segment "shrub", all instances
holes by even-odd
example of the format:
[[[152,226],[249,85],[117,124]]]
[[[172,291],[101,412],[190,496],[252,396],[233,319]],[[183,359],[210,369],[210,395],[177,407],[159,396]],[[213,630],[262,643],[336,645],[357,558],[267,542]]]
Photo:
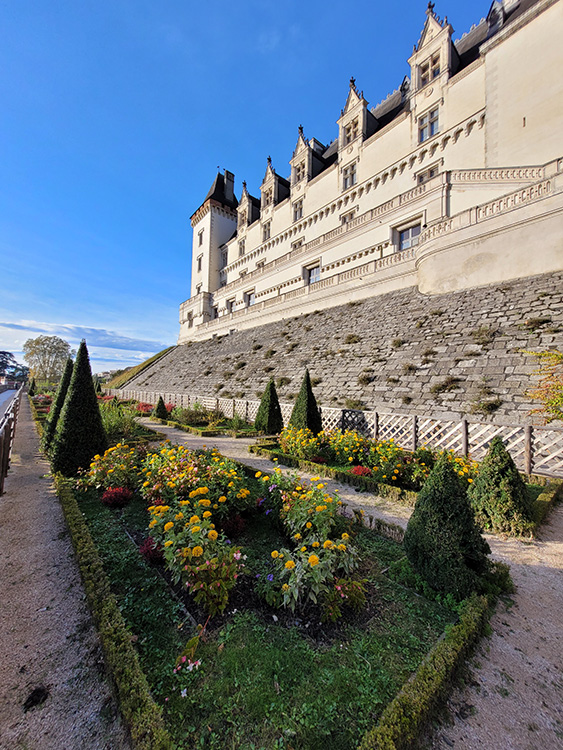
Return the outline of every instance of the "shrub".
[[[407,557],[415,570],[436,590],[452,594],[460,600],[466,597],[479,586],[479,577],[488,571],[488,561],[486,555],[490,553],[490,547],[481,535],[465,492],[453,465],[446,455],[442,455],[419,493],[416,504],[405,533],[404,546]]]
[[[67,476],[75,475],[79,468],[88,466],[93,456],[104,451],[107,443],[93,382],[87,347],[84,339],[79,347],[71,379],[54,438],[52,442],[52,470]]]
[[[468,492],[469,499],[475,513],[477,521],[485,527],[496,531],[522,534],[530,531],[532,526],[532,510],[528,499],[526,486],[501,438],[496,436],[491,442],[487,455],[481,464],[478,475]]]
[[[132,491],[126,487],[115,487],[105,490],[101,498],[103,504],[109,507],[113,507],[122,508],[130,501],[133,496]]]
[[[372,471],[369,467],[363,466],[354,466],[351,471],[352,474],[356,476],[370,476],[372,475]]]
[[[168,419],[168,412],[164,403],[162,396],[159,396],[158,401],[152,413],[155,418],[166,420]]]
[[[137,488],[140,480],[140,474],[138,464],[146,450],[140,447],[135,450],[127,445],[119,443],[107,449],[102,456],[98,454],[94,456],[87,472],[82,472],[78,482],[79,487],[94,487],[98,489],[105,489],[119,487]]]
[[[73,367],[72,359],[69,357],[67,360],[64,372],[59,384],[55,399],[48,418],[45,423],[41,442],[41,446],[44,451],[48,452],[55,434],[58,421],[68,389],[72,375]]]
[[[33,377],[29,386],[28,390],[28,394],[31,398],[32,397],[36,394],[36,382],[34,377]]]
[[[158,564],[164,561],[163,551],[161,547],[151,535],[140,545],[139,550],[140,553],[148,563]]]
[[[322,421],[321,416],[312,388],[308,369],[306,369],[302,384],[293,409],[289,423],[290,425],[299,428],[305,428],[310,429],[316,436],[322,429]]]
[[[254,424],[256,430],[268,434],[278,434],[283,428],[283,420],[273,377],[269,382],[263,394]]]

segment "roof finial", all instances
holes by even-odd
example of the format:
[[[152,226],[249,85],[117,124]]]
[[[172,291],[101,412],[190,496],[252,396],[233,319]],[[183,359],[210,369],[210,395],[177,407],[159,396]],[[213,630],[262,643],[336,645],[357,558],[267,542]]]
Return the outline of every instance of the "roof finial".
[[[303,136],[303,126],[300,124],[298,127],[298,132],[300,136]]]
[[[356,86],[356,79],[352,76],[350,79],[350,88],[355,90]]]
[[[245,180],[242,182],[243,192],[245,192],[247,191],[247,183]]]
[[[271,166],[272,162],[271,156],[269,155],[268,154],[267,160],[268,166]]]
[[[427,14],[434,13],[434,10],[435,4],[429,0],[427,10]]]

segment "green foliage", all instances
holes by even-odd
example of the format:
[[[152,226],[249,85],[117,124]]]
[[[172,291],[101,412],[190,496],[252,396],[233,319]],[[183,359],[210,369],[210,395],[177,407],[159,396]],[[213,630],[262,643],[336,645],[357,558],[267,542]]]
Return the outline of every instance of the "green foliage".
[[[462,600],[479,586],[479,577],[488,570],[487,554],[491,551],[476,525],[463,485],[452,463],[444,453],[439,459],[420,492],[406,531],[404,541],[405,552],[414,569],[436,590],[452,594]]]
[[[126,370],[122,370],[113,377],[107,384],[107,388],[122,388],[129,380],[138,375],[144,370],[174,349],[176,347],[169,347],[154,355],[142,363]]]
[[[532,411],[542,416],[546,424],[556,420],[563,420],[563,352],[555,350],[536,352],[528,352],[539,358],[540,368],[536,374],[540,377],[537,385],[525,394],[543,403],[541,407]]]
[[[87,468],[93,456],[104,451],[107,444],[107,440],[102,423],[99,407],[93,384],[88,352],[85,341],[82,341],[79,347],[68,390],[59,419],[55,436],[52,442],[52,470],[67,476],[74,476],[80,468]]]
[[[276,389],[273,377],[269,382],[263,394],[254,424],[256,430],[266,434],[278,434],[283,428],[283,420]]]
[[[168,420],[168,412],[165,406],[162,396],[159,396],[158,401],[151,415],[158,419]]]
[[[31,382],[28,388],[28,394],[31,398],[32,397],[36,394],[36,382],[34,377],[32,377]]]
[[[480,466],[479,473],[467,492],[474,511],[477,522],[486,528],[499,532],[523,534],[530,532],[533,525],[532,509],[528,497],[527,488],[501,438],[497,436],[492,440],[487,454]]]
[[[315,436],[322,430],[322,421],[321,416],[312,388],[309,372],[307,368],[304,376],[301,387],[294,406],[289,423],[290,425],[299,429],[306,428],[311,430]]]
[[[47,420],[44,426],[44,430],[41,442],[41,446],[44,451],[48,452],[50,448],[64,403],[72,375],[73,367],[72,359],[69,357],[67,360],[64,372],[59,384],[59,386]]]

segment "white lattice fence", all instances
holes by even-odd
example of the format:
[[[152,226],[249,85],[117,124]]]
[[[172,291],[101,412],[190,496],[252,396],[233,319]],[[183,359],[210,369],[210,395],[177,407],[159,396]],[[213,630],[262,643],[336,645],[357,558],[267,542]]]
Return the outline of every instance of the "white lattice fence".
[[[321,410],[322,421],[322,425],[324,430],[335,430],[339,428],[341,422],[342,410],[333,408],[328,408],[322,407]]]
[[[218,398],[218,409],[222,412],[224,416],[230,418],[234,416],[235,412],[235,405],[233,399],[226,399]]]
[[[248,404],[247,420],[250,422],[254,422],[256,418],[260,404],[260,401],[249,401]]]
[[[437,450],[452,450],[456,453],[463,454],[464,450],[464,440],[463,427],[462,423],[456,422],[444,422],[440,420],[429,418],[420,418],[418,421],[418,427],[417,442],[418,446],[425,446]]]
[[[532,470],[534,473],[545,474],[551,476],[563,477],[563,431],[559,431],[537,428],[533,431],[533,455]]]
[[[399,445],[406,448],[410,448],[412,444],[413,422],[413,417],[405,415],[380,414],[378,421],[378,440],[393,440]]]
[[[284,426],[287,426],[293,410],[293,404],[284,404],[280,403],[280,407],[283,420]]]

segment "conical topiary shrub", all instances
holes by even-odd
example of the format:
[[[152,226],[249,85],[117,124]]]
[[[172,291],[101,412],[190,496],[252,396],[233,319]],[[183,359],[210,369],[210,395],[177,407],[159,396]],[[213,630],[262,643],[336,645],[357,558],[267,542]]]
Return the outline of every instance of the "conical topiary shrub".
[[[314,396],[308,369],[307,369],[289,421],[289,425],[298,429],[308,428],[316,436],[322,429],[322,422],[321,415]]]
[[[268,384],[262,396],[260,404],[254,424],[256,430],[266,434],[278,434],[283,428],[283,420],[274,381],[272,378]]]
[[[486,555],[490,553],[489,545],[481,535],[464,489],[455,470],[445,454],[439,458],[420,492],[412,515],[408,523],[404,539],[404,546],[407,557],[414,569],[436,590],[452,594],[458,599],[464,598],[479,586],[479,576],[488,571],[488,560]]]
[[[152,416],[156,418],[164,420],[168,420],[168,412],[164,403],[162,396],[159,396],[158,402],[152,412]]]
[[[70,357],[67,360],[64,372],[59,383],[58,389],[48,417],[45,423],[41,443],[41,447],[45,452],[49,452],[66,396],[71,379],[73,370],[73,363]]]
[[[28,388],[28,394],[31,398],[35,395],[36,391],[36,385],[35,378],[33,377],[30,384]]]
[[[478,475],[468,491],[468,497],[478,523],[487,528],[500,532],[523,534],[531,531],[533,519],[531,506],[528,496],[526,486],[501,438],[496,436],[491,442],[486,456],[480,466]]]
[[[107,441],[93,384],[88,351],[84,340],[79,347],[69,386],[53,440],[51,457],[53,471],[69,476],[75,475],[79,468],[87,468],[95,454],[103,453],[107,445]]]

